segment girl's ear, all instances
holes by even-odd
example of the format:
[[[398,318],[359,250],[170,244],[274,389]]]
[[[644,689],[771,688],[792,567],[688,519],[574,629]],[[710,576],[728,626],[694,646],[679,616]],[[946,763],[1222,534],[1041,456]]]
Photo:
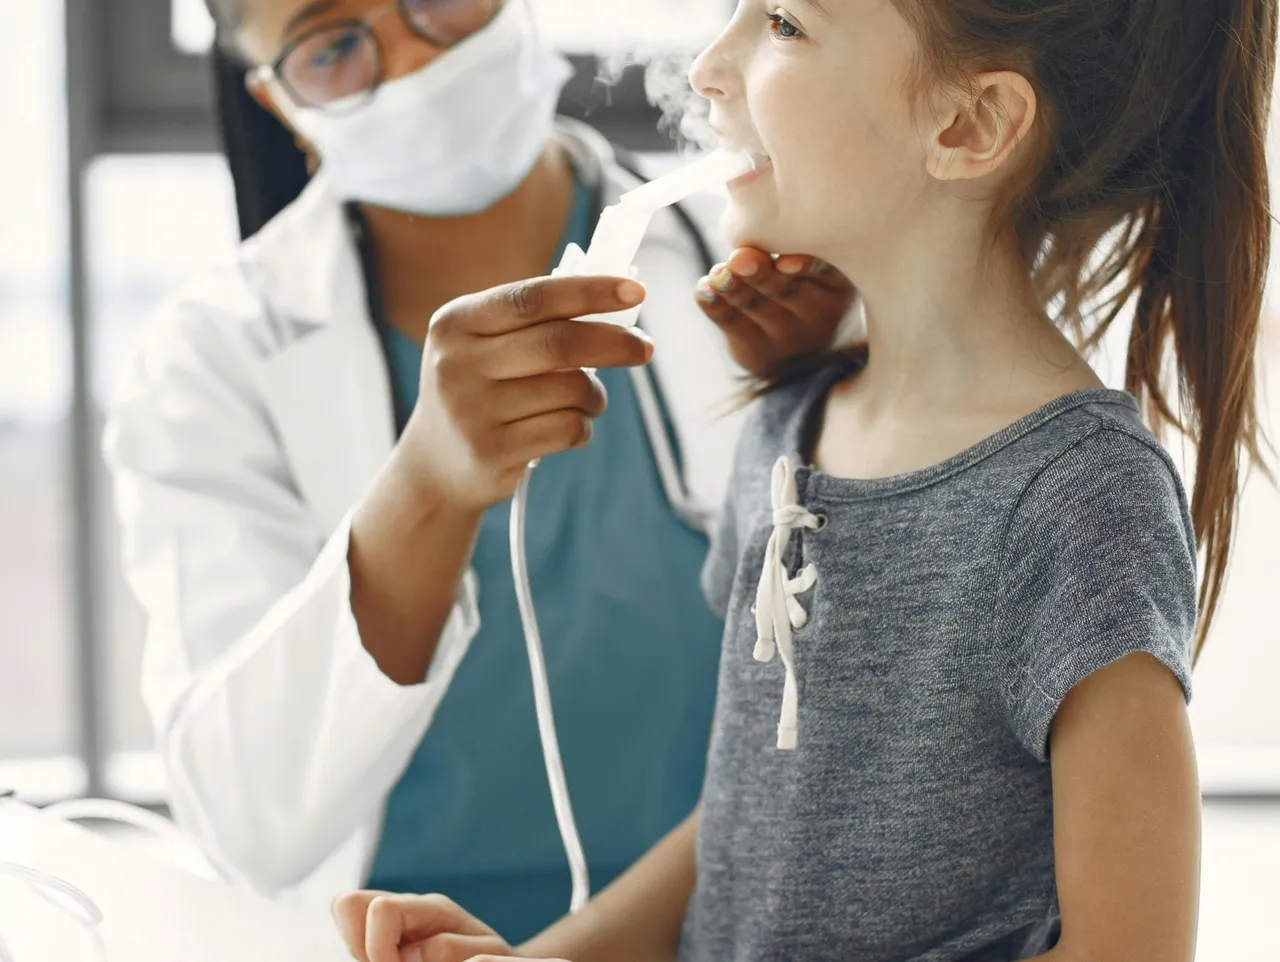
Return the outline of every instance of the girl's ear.
[[[952,98],[933,114],[939,120],[929,132],[927,159],[927,170],[937,180],[962,180],[979,178],[998,170],[1031,129],[1036,116],[1037,102],[1035,91],[1025,77],[1013,71],[1000,71],[977,75],[967,95]]]

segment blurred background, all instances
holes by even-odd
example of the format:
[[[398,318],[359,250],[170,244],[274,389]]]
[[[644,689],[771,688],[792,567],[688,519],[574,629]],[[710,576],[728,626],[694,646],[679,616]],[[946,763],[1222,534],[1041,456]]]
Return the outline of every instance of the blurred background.
[[[102,405],[135,337],[159,302],[238,241],[230,181],[217,149],[211,117],[211,73],[204,58],[213,30],[198,0],[5,0],[0,5],[0,34],[8,41],[0,70],[0,400],[0,783],[37,802],[92,792],[157,806],[164,801],[164,782],[137,690],[143,623],[119,576],[112,509],[98,453]],[[1192,711],[1205,791],[1212,811],[1234,813],[1210,836],[1217,848],[1206,850],[1206,878],[1221,861],[1224,884],[1240,884],[1239,859],[1254,858],[1258,870],[1248,883],[1260,906],[1280,904],[1280,496],[1257,476],[1248,483],[1227,598],[1197,673]],[[609,90],[594,82],[599,59],[638,44],[661,50],[695,49],[717,31],[733,8],[729,0],[533,0],[546,28],[575,59],[581,74],[566,95],[565,110],[588,117],[611,137],[658,160],[667,145],[635,72]],[[1269,307],[1265,358],[1272,386],[1280,379],[1280,310]],[[1109,382],[1119,386],[1121,330],[1099,363]],[[1279,386],[1264,403],[1267,427],[1280,432]],[[1266,938],[1259,915],[1256,930],[1230,957],[1239,961]]]

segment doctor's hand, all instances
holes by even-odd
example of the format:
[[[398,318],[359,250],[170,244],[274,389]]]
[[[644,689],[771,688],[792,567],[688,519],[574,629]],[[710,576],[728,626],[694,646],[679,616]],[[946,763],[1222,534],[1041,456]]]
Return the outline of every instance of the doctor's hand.
[[[333,916],[348,950],[360,962],[466,962],[479,956],[510,957],[513,950],[498,934],[445,897],[436,895],[395,895],[383,892],[361,891],[340,896],[332,905]]]
[[[840,324],[853,304],[855,288],[842,274],[824,262],[807,255],[783,255],[775,259],[756,248],[736,249],[728,260],[699,281],[695,294],[700,307],[721,329],[728,340],[731,354],[742,367],[758,378],[782,374],[790,360],[826,351],[832,344]]]
[[[641,303],[646,293],[636,281],[605,277],[540,278],[500,287],[449,302],[433,316],[425,345],[419,399],[402,436],[403,451],[423,487],[455,509],[481,511],[512,495],[529,461],[563,450],[584,446],[591,439],[593,419],[606,409],[606,392],[598,378],[583,369],[645,365],[652,358],[653,344],[640,330],[571,320],[585,315],[618,311]]]

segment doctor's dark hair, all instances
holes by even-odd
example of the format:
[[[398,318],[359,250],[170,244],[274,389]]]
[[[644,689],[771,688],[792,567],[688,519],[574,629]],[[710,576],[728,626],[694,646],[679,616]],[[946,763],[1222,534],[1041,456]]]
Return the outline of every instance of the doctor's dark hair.
[[[1265,442],[1258,420],[1256,359],[1271,223],[1265,144],[1275,61],[1277,6],[1275,0],[894,0],[921,40],[920,83],[964,83],[979,70],[1015,69],[1033,85],[1040,105],[1026,164],[997,204],[992,233],[1013,239],[1036,284],[1041,302],[1089,349],[1130,305],[1135,310],[1125,373],[1125,388],[1137,396],[1154,431],[1173,428],[1194,442],[1197,468],[1190,509],[1203,560],[1197,657],[1221,598],[1238,511],[1245,455],[1262,471]],[[1167,373],[1176,376],[1176,398],[1170,397]]]
[[[218,40],[211,57],[217,121],[220,139],[233,181],[241,236],[250,237],[299,196],[310,178],[306,154],[299,149],[291,132],[272,114],[260,106],[248,92],[245,82],[246,65],[226,39],[238,21],[240,10],[235,0],[205,0],[218,26]]]

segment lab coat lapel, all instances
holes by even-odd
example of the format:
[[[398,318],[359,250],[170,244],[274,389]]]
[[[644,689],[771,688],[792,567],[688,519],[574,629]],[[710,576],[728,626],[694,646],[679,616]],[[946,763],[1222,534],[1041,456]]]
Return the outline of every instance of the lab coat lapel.
[[[315,199],[314,217],[303,218],[307,230],[299,231],[288,243],[271,245],[288,263],[268,272],[281,281],[268,298],[278,332],[276,349],[264,362],[261,389],[302,497],[313,509],[325,533],[333,530],[362,496],[393,449],[395,431],[389,379],[381,346],[368,312],[365,287],[354,245],[341,206],[326,195]]]

